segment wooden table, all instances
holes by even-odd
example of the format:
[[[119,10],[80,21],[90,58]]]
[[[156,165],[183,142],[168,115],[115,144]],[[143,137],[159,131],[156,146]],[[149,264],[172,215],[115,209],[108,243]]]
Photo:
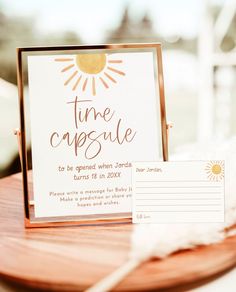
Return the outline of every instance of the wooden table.
[[[28,291],[30,287],[58,291],[82,291],[117,268],[126,261],[130,247],[130,235],[132,231],[132,224],[110,225],[83,227],[75,226],[71,227],[43,228],[25,229],[23,223],[23,199],[21,181],[21,176],[17,174],[0,180],[0,273],[2,280],[12,287],[5,291]],[[183,291],[196,286],[212,279],[236,265],[236,237],[232,237],[219,244],[205,247],[200,247],[193,251],[185,251],[179,252],[163,260],[152,260],[142,265],[132,273],[116,287],[115,291]]]

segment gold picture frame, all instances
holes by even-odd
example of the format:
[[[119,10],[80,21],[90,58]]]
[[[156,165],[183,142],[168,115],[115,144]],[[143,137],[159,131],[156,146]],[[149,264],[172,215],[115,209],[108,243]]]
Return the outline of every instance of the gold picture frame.
[[[164,161],[168,161],[168,131],[172,124],[167,124],[166,117],[166,113],[164,89],[164,84],[162,62],[162,52],[160,43],[143,43],[141,44],[114,44],[94,45],[72,46],[31,47],[17,48],[17,77],[19,101],[20,117],[20,129],[15,130],[18,140],[19,150],[22,172],[24,201],[25,219],[25,227],[47,227],[54,226],[77,225],[99,224],[114,223],[124,223],[131,222],[131,214],[119,216],[119,214],[116,216],[90,216],[90,218],[83,218],[83,216],[77,216],[77,218],[67,216],[54,220],[54,218],[37,220],[34,216],[34,206],[33,191],[30,191],[29,176],[30,176],[27,158],[26,123],[26,115],[24,87],[25,87],[25,77],[24,58],[32,54],[57,54],[63,52],[63,54],[68,54],[75,51],[86,50],[114,50],[148,50],[150,49],[155,51],[157,63],[156,67],[157,77],[156,75],[157,88],[159,89],[160,109],[161,140],[162,156]]]

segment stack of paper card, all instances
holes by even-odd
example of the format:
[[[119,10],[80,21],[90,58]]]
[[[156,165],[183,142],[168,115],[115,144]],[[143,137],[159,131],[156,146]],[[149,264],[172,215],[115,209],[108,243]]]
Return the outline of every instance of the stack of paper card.
[[[188,161],[186,162],[137,162],[133,163],[132,179],[133,195],[133,223],[174,223],[181,222],[185,223],[190,222],[224,222],[224,161]]]

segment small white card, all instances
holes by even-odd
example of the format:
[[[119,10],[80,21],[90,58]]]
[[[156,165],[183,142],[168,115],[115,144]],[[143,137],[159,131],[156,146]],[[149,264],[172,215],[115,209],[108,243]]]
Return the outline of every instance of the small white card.
[[[132,174],[133,200],[133,223],[177,223],[200,222],[224,222],[224,161],[187,161],[183,162],[137,162],[133,163]]]

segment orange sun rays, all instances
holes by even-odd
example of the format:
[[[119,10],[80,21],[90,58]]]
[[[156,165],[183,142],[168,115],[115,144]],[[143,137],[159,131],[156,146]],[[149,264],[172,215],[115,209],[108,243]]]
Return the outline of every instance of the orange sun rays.
[[[111,57],[108,55],[106,55],[106,62],[102,71],[95,74],[91,74],[81,70],[76,60],[76,56],[73,58],[69,58],[63,57],[59,58],[55,58],[54,61],[61,63],[65,63],[65,65],[60,72],[67,75],[67,78],[64,83],[64,86],[72,86],[72,90],[74,91],[79,89],[83,91],[91,90],[90,91],[94,97],[97,93],[97,89],[100,85],[107,90],[110,86],[110,84],[117,84],[116,76],[125,76],[125,73],[119,69],[112,67],[117,65],[119,66],[124,62],[119,59],[108,59]],[[88,64],[88,66],[90,65],[92,64]]]
[[[78,71],[76,71],[78,70],[74,71],[72,75],[70,75],[70,77],[66,80],[64,84],[65,86],[69,84],[72,79],[77,75]]]
[[[75,91],[82,77],[82,75],[80,75],[77,79],[77,80],[72,89],[74,91]]]
[[[208,179],[212,180],[213,181],[220,181],[224,176],[224,165],[223,161],[212,161],[208,162],[205,169]]]

